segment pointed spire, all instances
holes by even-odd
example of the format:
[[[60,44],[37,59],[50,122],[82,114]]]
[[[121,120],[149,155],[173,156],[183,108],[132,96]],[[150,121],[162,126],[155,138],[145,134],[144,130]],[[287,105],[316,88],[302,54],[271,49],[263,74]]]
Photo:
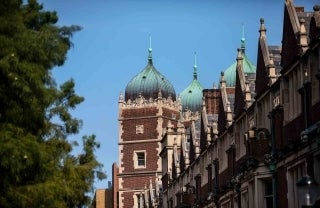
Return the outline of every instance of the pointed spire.
[[[236,70],[239,76],[238,76],[240,83],[241,89],[244,90],[245,90],[245,75],[243,69],[244,71],[243,64],[243,55],[240,48],[236,49],[238,50],[237,61]]]
[[[197,65],[196,60],[197,62],[196,57],[196,52],[194,52],[194,68],[193,66],[194,70],[194,71],[193,75],[195,80],[197,79]]]
[[[301,54],[302,54],[307,51],[308,47],[308,38],[305,25],[305,21],[304,19],[300,19],[300,24],[299,39],[301,50],[300,48]]]
[[[206,112],[206,106],[205,97],[202,97],[202,111],[205,112]]]
[[[245,41],[244,28],[244,24],[242,24],[242,31],[241,44],[241,48],[243,55],[245,52]]]
[[[222,87],[226,87],[226,82],[224,76],[224,72],[221,72],[220,81],[220,86]]]
[[[152,63],[152,47],[151,43],[152,43],[151,39],[151,35],[149,33],[149,46],[148,53],[149,51],[148,60],[151,65]]]
[[[266,37],[266,29],[264,23],[264,19],[262,18],[260,18],[260,28],[259,33],[260,31],[260,37]]]

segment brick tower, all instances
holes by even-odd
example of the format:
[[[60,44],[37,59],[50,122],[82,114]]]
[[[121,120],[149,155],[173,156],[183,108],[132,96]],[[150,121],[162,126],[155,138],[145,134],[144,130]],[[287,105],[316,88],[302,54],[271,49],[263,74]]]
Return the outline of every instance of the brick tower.
[[[128,83],[124,94],[120,93],[119,104],[119,172],[118,176],[119,188],[119,193],[118,197],[119,203],[119,207],[124,208],[140,207],[140,203],[152,205],[154,197],[153,194],[157,194],[156,190],[159,186],[162,172],[161,161],[159,154],[161,150],[161,142],[163,130],[167,125],[169,121],[176,126],[178,120],[180,115],[181,105],[179,101],[176,101],[176,96],[175,91],[172,85],[154,66],[152,60],[152,50],[150,44],[148,60],[147,66]]]

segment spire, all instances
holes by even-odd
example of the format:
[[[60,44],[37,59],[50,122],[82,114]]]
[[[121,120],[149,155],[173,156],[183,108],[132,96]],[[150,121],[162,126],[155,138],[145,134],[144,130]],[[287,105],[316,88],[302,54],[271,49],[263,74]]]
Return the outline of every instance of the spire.
[[[244,24],[242,24],[242,31],[241,44],[241,48],[243,55],[245,52],[245,41],[244,28]]]
[[[151,65],[152,63],[152,51],[151,40],[151,36],[149,33],[149,46],[148,50],[149,54],[148,57],[148,61]]]
[[[226,87],[226,81],[224,76],[224,72],[221,72],[220,81],[220,86],[222,87]]]
[[[260,18],[260,28],[259,33],[260,31],[260,37],[266,37],[266,29],[264,23],[264,19],[262,18]]]
[[[300,48],[301,52],[302,53],[306,52],[306,51],[308,48],[307,31],[306,33],[305,21],[304,19],[300,19],[300,30],[298,36],[299,41],[301,49]]]
[[[197,79],[197,70],[196,57],[196,52],[194,52],[194,65],[193,69],[194,67],[194,71],[193,75],[195,80]]]

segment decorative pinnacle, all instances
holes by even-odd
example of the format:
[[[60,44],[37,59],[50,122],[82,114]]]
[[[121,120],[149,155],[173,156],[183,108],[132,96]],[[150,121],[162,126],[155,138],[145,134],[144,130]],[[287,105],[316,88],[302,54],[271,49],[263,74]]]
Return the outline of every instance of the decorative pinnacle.
[[[149,33],[149,44],[148,53],[149,51],[148,60],[151,61],[152,61],[152,53],[151,40],[151,36]]]
[[[260,30],[259,30],[261,38],[262,36],[265,37],[266,35],[266,30],[264,22],[264,19],[262,18],[260,18]]]
[[[196,57],[196,52],[194,52],[194,68],[193,66],[194,70],[194,74],[193,72],[194,78],[195,79],[197,79],[197,65],[196,60],[197,62]]]
[[[151,34],[149,34],[149,49],[148,49],[150,53],[152,50],[152,45]]]
[[[243,54],[245,51],[245,39],[244,28],[244,24],[242,24],[242,32],[241,43],[241,47]]]

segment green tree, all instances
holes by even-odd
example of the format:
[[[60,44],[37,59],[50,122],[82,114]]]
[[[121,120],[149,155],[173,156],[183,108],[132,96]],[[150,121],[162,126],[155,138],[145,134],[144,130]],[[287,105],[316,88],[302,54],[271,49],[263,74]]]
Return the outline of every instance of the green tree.
[[[72,150],[75,144],[69,141],[68,136],[78,133],[81,126],[81,120],[74,118],[69,112],[85,99],[75,94],[74,83],[72,79],[58,87],[51,73],[53,68],[64,64],[68,50],[73,46],[71,40],[73,33],[80,30],[79,26],[60,27],[56,25],[58,18],[56,12],[47,11],[35,0],[30,0],[25,4],[20,0],[0,0],[0,7],[0,207],[81,207],[89,204],[95,178],[102,179],[106,177],[102,169],[102,164],[98,162],[94,153],[99,146],[94,135],[83,137],[82,152],[78,155],[73,154]]]

